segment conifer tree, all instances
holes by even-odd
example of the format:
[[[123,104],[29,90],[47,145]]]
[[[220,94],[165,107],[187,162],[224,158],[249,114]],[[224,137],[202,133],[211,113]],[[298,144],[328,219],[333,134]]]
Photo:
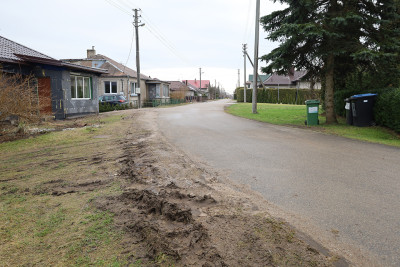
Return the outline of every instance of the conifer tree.
[[[399,50],[398,40],[391,46],[385,40],[391,39],[392,41],[396,39],[396,11],[398,15],[398,0],[377,0],[373,1],[363,0],[359,1],[353,0],[280,0],[288,7],[261,18],[261,24],[268,33],[267,39],[280,42],[280,46],[261,58],[268,64],[262,71],[269,73],[275,72],[286,73],[293,67],[308,70],[309,77],[321,77],[325,85],[325,107],[327,123],[337,123],[334,107],[334,78],[335,70],[346,68],[350,71],[361,64],[376,67],[378,62],[388,57],[394,62]]]

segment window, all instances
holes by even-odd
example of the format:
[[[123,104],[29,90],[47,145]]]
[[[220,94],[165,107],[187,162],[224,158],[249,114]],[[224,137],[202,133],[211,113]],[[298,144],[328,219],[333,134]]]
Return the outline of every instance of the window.
[[[131,94],[136,94],[137,83],[133,83],[132,81],[131,86]]]
[[[156,97],[160,97],[160,84],[156,84]]]
[[[169,86],[165,84],[163,86],[163,96],[165,97],[169,97]]]
[[[91,99],[92,95],[92,89],[91,78],[87,77],[71,75],[71,98],[74,99]]]
[[[117,92],[117,82],[105,81],[105,93],[111,93],[116,94]]]

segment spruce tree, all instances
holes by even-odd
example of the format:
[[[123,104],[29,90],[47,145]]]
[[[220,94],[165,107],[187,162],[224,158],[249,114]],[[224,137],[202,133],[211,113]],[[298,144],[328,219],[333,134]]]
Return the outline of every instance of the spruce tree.
[[[280,42],[280,46],[261,58],[268,64],[262,71],[269,73],[275,72],[286,73],[293,67],[308,70],[309,77],[321,77],[325,85],[325,107],[327,123],[337,123],[334,107],[334,81],[335,70],[353,70],[361,64],[368,66],[377,66],[377,62],[385,57],[394,60],[398,52],[397,44],[390,48],[383,49],[384,35],[395,39],[395,27],[393,26],[395,14],[398,10],[398,0],[359,1],[351,0],[336,1],[332,0],[283,0],[279,2],[289,5],[285,9],[275,12],[261,18],[261,24],[268,33],[267,39]]]

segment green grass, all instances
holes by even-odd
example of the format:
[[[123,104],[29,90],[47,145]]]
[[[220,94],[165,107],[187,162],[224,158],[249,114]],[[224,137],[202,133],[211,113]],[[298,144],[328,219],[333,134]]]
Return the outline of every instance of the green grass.
[[[258,114],[253,114],[251,103],[241,103],[229,106],[227,112],[234,115],[250,119],[269,123],[279,125],[300,126],[305,127],[304,121],[306,120],[306,105],[294,105],[272,104],[258,103],[257,108]],[[347,125],[344,118],[339,118],[338,124],[332,125],[327,125],[325,117],[319,114],[320,125],[306,127],[313,130],[344,137],[354,139],[370,142],[400,147],[400,135],[386,128],[377,126],[373,127],[358,127]]]
[[[252,108],[252,103],[246,103],[244,104],[237,104],[233,105],[228,108],[228,112],[234,115],[268,123],[280,125],[303,125],[306,118],[306,110],[305,106],[301,105],[270,104],[263,104],[261,103],[257,104],[257,108],[258,114],[254,114],[251,112]],[[320,123],[325,123],[325,119],[322,117],[320,117]]]
[[[113,115],[88,118],[95,126],[66,131],[53,132],[30,138],[0,144],[0,169],[0,266],[26,266],[30,265],[51,266],[127,266],[130,261],[131,253],[123,253],[126,249],[122,243],[123,232],[114,227],[114,219],[112,214],[95,209],[91,204],[97,197],[105,197],[122,193],[121,181],[116,180],[106,185],[90,189],[78,186],[77,181],[81,181],[102,179],[120,168],[112,160],[94,164],[91,159],[107,150],[107,158],[120,158],[122,153],[115,149],[112,140],[117,140],[125,134],[131,122],[123,119],[123,115]],[[71,186],[79,191],[58,196],[51,193],[55,190],[63,190]],[[92,137],[109,134],[111,139],[101,140]],[[90,123],[81,119],[80,124],[85,125]],[[59,180],[57,183],[50,183]]]

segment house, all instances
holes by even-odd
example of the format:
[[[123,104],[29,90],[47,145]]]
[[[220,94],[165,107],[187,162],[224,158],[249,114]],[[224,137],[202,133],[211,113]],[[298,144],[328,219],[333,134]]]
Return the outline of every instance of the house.
[[[162,100],[162,101],[166,100],[170,98],[170,83],[166,81],[162,81],[158,79],[151,79],[153,80],[148,80],[146,81],[147,89],[147,97],[146,101],[158,100]]]
[[[192,101],[196,100],[196,93],[197,91],[194,86],[190,85],[188,86],[184,83],[180,81],[170,81],[171,98],[173,96],[178,99],[182,99],[185,98],[187,102],[188,101]]]
[[[260,79],[263,83],[264,82],[272,75],[267,74],[265,75],[258,75],[259,79],[258,77],[258,81],[257,83],[259,88],[262,88],[262,86],[260,82]],[[247,88],[249,89],[253,88],[253,80],[254,75],[252,74],[249,75],[249,79],[246,83]]]
[[[140,74],[140,86],[138,86],[137,73],[136,71],[106,56],[100,54],[96,54],[96,51],[93,46],[92,48],[87,50],[87,58],[81,59],[65,59],[62,61],[89,67],[106,69],[108,72],[101,75],[100,80],[99,92],[97,93],[100,95],[107,93],[116,94],[122,94],[127,98],[128,102],[137,105],[141,103],[140,107],[147,101],[158,99],[164,99],[169,98],[169,83],[152,78],[143,74]]]
[[[311,85],[310,81],[304,78],[307,73],[305,70],[299,71],[292,70],[288,75],[280,75],[275,73],[271,75],[268,79],[264,81],[264,86],[268,88],[291,88],[306,89],[310,89]],[[319,82],[315,82],[314,85],[314,89],[321,89],[321,83]]]
[[[194,79],[196,80],[184,80],[182,81],[185,85],[190,86],[193,88],[196,88],[197,90],[198,95],[202,96],[203,95],[207,96],[208,99],[210,97],[208,88],[210,87],[210,81],[208,80],[200,80]]]
[[[41,113],[46,113],[55,117],[55,119],[62,119],[89,114],[98,114],[98,97],[97,93],[98,81],[100,75],[106,73],[106,70],[73,64],[60,61],[34,50],[15,42],[0,36],[0,72],[11,74],[20,74],[26,76],[33,76],[35,81],[38,98],[38,102],[45,101],[47,108]]]

